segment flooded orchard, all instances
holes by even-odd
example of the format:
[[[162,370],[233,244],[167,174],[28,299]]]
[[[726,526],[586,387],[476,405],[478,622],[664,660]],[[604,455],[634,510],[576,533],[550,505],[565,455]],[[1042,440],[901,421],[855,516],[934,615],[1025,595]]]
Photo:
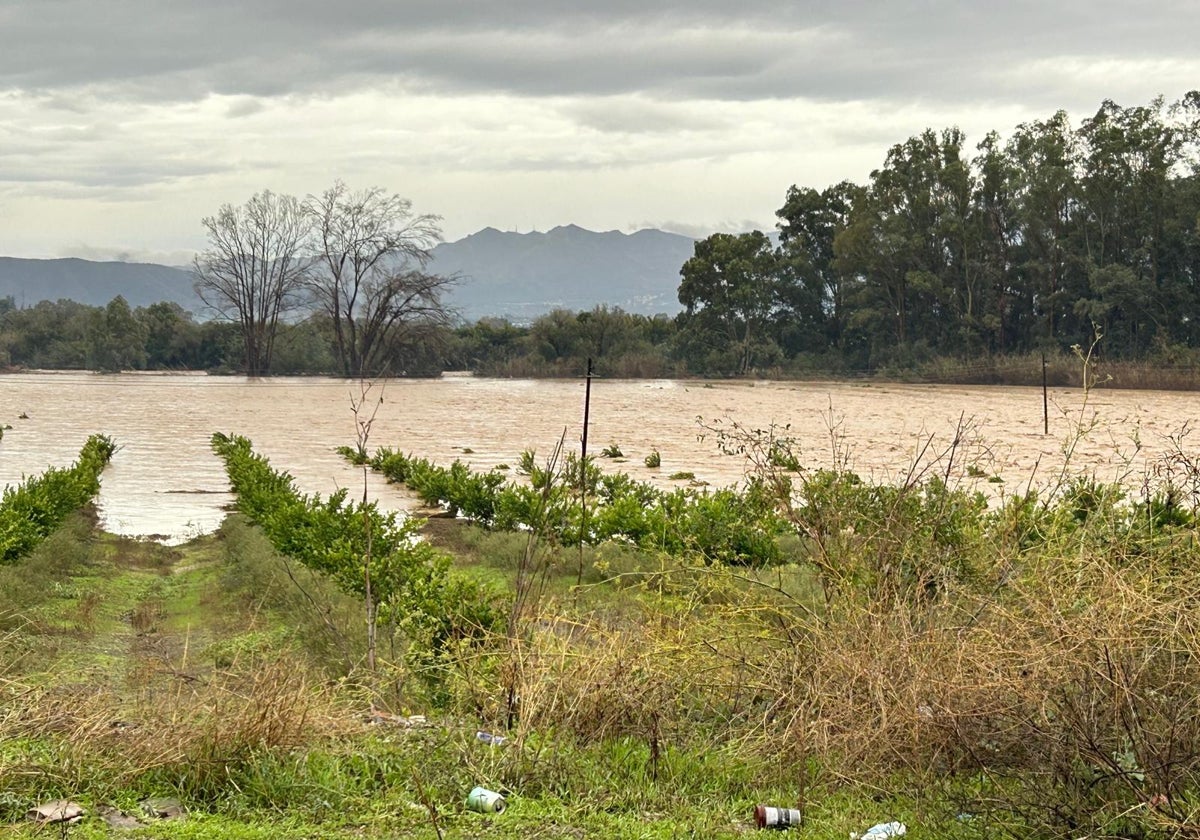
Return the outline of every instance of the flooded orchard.
[[[1197,395],[1177,392],[1123,391],[1060,389],[1050,391],[1048,435],[1044,433],[1041,389],[844,383],[652,381],[596,379],[591,392],[589,454],[616,446],[625,459],[598,458],[601,466],[667,487],[691,483],[680,472],[713,486],[735,485],[744,477],[745,459],[722,452],[713,429],[787,427],[804,466],[815,468],[843,461],[859,474],[877,481],[902,481],[912,468],[952,449],[953,461],[942,460],[930,468],[976,485],[991,496],[1053,485],[1062,475],[1066,449],[1071,448],[1069,471],[1125,482],[1132,488],[1182,441],[1185,453],[1192,448],[1185,434]],[[0,426],[9,426],[0,442],[0,484],[73,462],[89,433],[109,434],[120,447],[103,477],[99,506],[104,525],[113,532],[178,541],[216,528],[230,499],[221,463],[208,447],[214,431],[243,435],[277,468],[292,473],[301,491],[326,494],[342,487],[361,494],[363,474],[347,465],[333,449],[356,442],[354,406],[364,399],[359,383],[345,380],[284,378],[257,380],[199,375],[26,373],[0,376]],[[455,375],[435,380],[391,380],[371,386],[359,417],[375,412],[367,447],[387,446],[444,464],[458,457],[478,469],[516,464],[522,450],[532,449],[544,458],[564,435],[568,449],[579,451],[584,399],[583,380],[504,380]],[[388,508],[407,509],[417,504],[406,492],[372,477],[368,491]],[[647,469],[644,458],[657,449],[662,467]]]

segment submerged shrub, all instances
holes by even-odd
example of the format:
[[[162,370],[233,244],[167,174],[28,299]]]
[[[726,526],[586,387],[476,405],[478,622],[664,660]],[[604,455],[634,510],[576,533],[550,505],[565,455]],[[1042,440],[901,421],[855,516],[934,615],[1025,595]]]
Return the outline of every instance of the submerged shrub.
[[[369,462],[392,481],[404,481],[426,504],[442,506],[451,516],[464,515],[485,526],[501,530],[524,530],[539,533],[562,545],[595,544],[610,540],[678,555],[695,554],[709,561],[761,566],[778,562],[782,556],[776,540],[783,531],[773,503],[754,487],[742,493],[731,489],[709,493],[681,489],[666,493],[645,482],[636,481],[625,473],[605,473],[591,461],[568,453],[557,472],[537,465],[533,451],[522,452],[520,470],[528,479],[528,484],[509,482],[499,469],[479,474],[457,459],[446,469],[423,459],[399,456],[382,448]],[[581,488],[586,488],[588,508],[585,527]],[[353,450],[342,454],[352,459]]]
[[[26,555],[58,527],[70,513],[84,507],[99,491],[101,474],[116,450],[115,443],[105,435],[92,435],[85,443],[76,462],[67,468],[52,468],[17,485],[5,488],[0,499],[0,564],[11,563]]]
[[[346,593],[365,596],[368,571],[372,596],[381,616],[410,616],[412,621],[432,626],[449,622],[465,610],[481,621],[490,614],[485,592],[454,580],[446,557],[417,537],[421,520],[381,511],[375,503],[351,503],[344,488],[326,497],[298,494],[290,474],[273,470],[266,459],[254,453],[248,438],[213,435],[213,449],[224,459],[238,509],[261,527],[276,550],[332,580]],[[410,473],[425,471],[445,482],[443,471],[409,460]],[[436,645],[450,637],[450,633],[426,633],[429,644]],[[468,595],[481,603],[472,605],[462,602]]]

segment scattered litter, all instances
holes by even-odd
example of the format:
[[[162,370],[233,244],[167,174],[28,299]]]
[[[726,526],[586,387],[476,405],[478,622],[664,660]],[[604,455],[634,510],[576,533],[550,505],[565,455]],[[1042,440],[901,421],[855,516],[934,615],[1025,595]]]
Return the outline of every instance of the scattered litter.
[[[75,824],[81,821],[86,814],[86,810],[80,804],[67,800],[51,800],[30,809],[26,814],[27,819],[43,825],[50,824]]]
[[[155,819],[177,819],[186,815],[186,810],[179,800],[172,798],[157,797],[144,800],[138,804],[146,815]]]
[[[97,813],[100,817],[109,827],[117,829],[135,829],[144,827],[144,823],[140,820],[112,806],[102,806],[97,809]]]
[[[802,814],[800,810],[792,808],[780,808],[762,805],[756,805],[754,814],[756,826],[760,829],[784,830],[793,826],[799,826],[802,822]]]
[[[851,834],[852,840],[884,840],[905,835],[907,830],[905,825],[897,821],[892,822],[876,824],[860,835]]]
[[[502,795],[493,791],[477,786],[469,794],[465,803],[469,810],[480,812],[501,814],[505,809],[506,803]]]
[[[408,716],[397,715],[372,707],[366,718],[369,723],[375,725],[390,725],[405,728],[423,728],[429,726],[426,715],[416,714]]]
[[[503,736],[495,735],[489,732],[479,730],[476,734],[476,739],[481,742],[493,746],[500,746],[507,742],[507,738]]]

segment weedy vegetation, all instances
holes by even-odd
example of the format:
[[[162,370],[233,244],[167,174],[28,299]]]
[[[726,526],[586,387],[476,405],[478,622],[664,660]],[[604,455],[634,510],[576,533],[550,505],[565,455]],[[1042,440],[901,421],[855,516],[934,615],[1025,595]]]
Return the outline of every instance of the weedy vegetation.
[[[142,829],[150,837],[741,837],[751,828],[755,803],[802,809],[801,837],[839,838],[894,818],[915,838],[1168,838],[1200,836],[1200,544],[1200,465],[1180,432],[1174,452],[1133,481],[1110,485],[1072,468],[1041,489],[995,488],[967,418],[950,441],[919,440],[908,473],[882,484],[857,476],[831,414],[832,467],[811,470],[784,428],[708,424],[713,445],[746,458],[748,481],[740,488],[661,491],[554,448],[545,459],[524,452],[516,477],[356,445],[345,456],[381,472],[454,516],[397,517],[345,496],[307,497],[239,437],[214,436],[238,502],[219,532],[176,549],[114,539],[77,513],[0,572],[0,819],[18,825],[32,803],[58,797],[130,810],[145,796],[178,796],[191,815]],[[476,784],[504,793],[510,806],[499,816],[469,812],[463,800]],[[375,592],[378,659],[368,666],[364,573]],[[106,837],[103,824],[91,815],[70,836]],[[1086,391],[1073,434],[1090,432]],[[505,737],[502,745],[478,740],[477,730]]]

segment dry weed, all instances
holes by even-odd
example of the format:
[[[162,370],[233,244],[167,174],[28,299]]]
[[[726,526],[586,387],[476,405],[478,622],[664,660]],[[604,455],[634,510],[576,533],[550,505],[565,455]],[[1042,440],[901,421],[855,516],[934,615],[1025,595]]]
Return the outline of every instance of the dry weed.
[[[51,738],[72,756],[76,765],[92,767],[95,772],[130,781],[151,770],[172,769],[182,777],[201,778],[248,759],[257,751],[295,747],[346,731],[352,724],[327,685],[314,683],[305,667],[285,657],[271,662],[239,663],[201,679],[160,667],[153,680],[148,677],[137,697],[130,698],[111,689],[92,686],[27,687],[12,691],[8,701],[9,714],[0,719],[0,737],[38,736]]]

